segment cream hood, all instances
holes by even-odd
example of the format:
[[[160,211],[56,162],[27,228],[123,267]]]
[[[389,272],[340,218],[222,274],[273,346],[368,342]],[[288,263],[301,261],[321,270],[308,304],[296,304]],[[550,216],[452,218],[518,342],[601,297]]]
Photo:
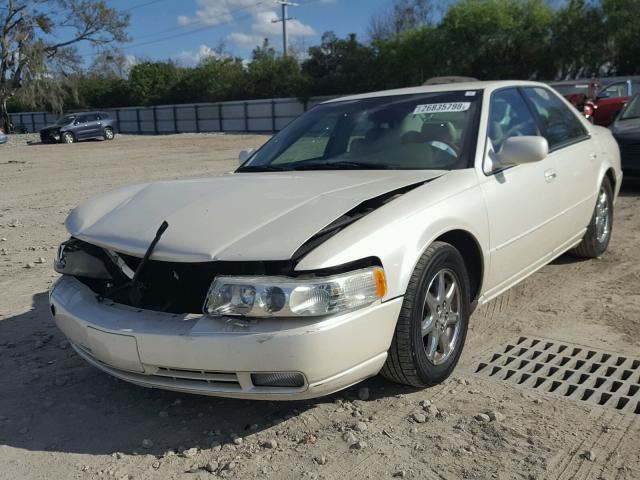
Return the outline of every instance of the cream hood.
[[[381,171],[343,170],[339,171],[320,171],[228,174],[215,178],[161,182],[128,186],[91,198],[72,211],[64,225],[75,238],[123,253],[138,256],[143,255],[164,219],[170,224],[154,251],[151,259],[184,262],[259,260],[287,260],[307,240],[323,228],[362,202],[394,190],[441,176],[444,171]]]

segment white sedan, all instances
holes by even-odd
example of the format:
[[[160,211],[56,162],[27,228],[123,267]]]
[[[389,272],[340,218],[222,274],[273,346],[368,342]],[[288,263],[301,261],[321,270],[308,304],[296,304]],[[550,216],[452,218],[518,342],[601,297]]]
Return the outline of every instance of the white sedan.
[[[476,305],[488,302],[564,252],[595,258],[605,253],[612,233],[614,204],[622,179],[618,147],[608,130],[590,124],[549,87],[538,83],[506,81],[429,86],[351,96],[321,104],[298,118],[255,152],[244,152],[245,161],[235,172],[214,178],[130,185],[88,200],[72,211],[65,224],[72,237],[60,246],[55,266],[62,275],[50,292],[51,310],[56,322],[81,357],[109,374],[140,385],[200,394],[261,399],[299,399],[329,394],[381,372],[389,380],[421,388],[436,384],[450,376],[462,352],[471,313]]]

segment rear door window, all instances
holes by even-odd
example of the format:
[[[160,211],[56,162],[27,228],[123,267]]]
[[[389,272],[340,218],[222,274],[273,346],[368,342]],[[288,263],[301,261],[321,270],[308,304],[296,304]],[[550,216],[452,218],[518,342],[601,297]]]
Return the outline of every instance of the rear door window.
[[[570,107],[565,104],[561,99],[548,89],[541,87],[526,87],[522,89],[525,96],[530,102],[538,117],[543,135],[548,141],[550,149],[559,148],[564,145],[570,144],[587,136],[587,131]]]

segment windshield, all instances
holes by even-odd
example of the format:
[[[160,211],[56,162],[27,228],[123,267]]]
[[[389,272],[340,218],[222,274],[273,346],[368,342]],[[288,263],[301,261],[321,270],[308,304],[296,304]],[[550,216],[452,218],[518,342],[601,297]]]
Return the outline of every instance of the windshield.
[[[589,95],[589,84],[563,84],[561,85],[552,85],[553,88],[563,96],[570,95],[582,94]]]
[[[275,136],[238,169],[239,172],[338,169],[458,169],[471,167],[477,131],[482,91],[463,91],[391,96],[342,101],[319,105],[297,119]]]
[[[640,118],[640,95],[636,95],[630,100],[621,112],[618,120],[626,120],[631,119]]]
[[[74,115],[65,115],[57,120],[55,124],[56,125],[62,126],[67,125],[73,122],[76,116]]]

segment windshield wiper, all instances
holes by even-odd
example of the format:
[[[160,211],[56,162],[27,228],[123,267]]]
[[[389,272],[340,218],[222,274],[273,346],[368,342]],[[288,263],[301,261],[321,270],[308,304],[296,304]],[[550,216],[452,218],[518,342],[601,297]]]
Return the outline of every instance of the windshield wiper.
[[[387,165],[373,163],[346,161],[338,161],[336,162],[332,162],[314,163],[298,165],[293,167],[294,170],[335,170],[359,169],[366,170],[379,170],[390,169],[391,167]]]
[[[245,167],[241,167],[235,171],[240,173],[249,172],[264,172],[283,171],[287,171],[291,169],[279,166],[267,165],[250,165]]]

